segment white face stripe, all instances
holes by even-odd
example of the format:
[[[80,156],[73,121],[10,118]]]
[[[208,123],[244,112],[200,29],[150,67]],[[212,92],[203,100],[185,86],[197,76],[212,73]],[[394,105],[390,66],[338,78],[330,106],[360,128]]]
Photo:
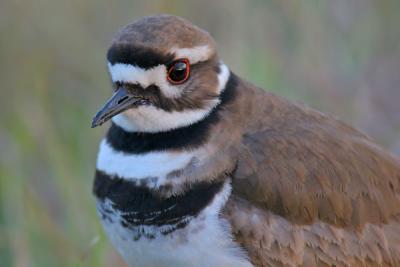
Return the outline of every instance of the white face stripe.
[[[215,99],[210,101],[208,105],[202,109],[198,109],[179,111],[168,112],[153,106],[140,106],[134,109],[131,109],[117,115],[112,118],[113,122],[124,129],[125,131],[132,132],[155,132],[166,131],[190,125],[206,117],[211,112],[213,108],[219,104],[219,100]],[[221,62],[220,65],[220,72],[218,75],[218,86],[216,90],[219,94],[225,89],[228,79],[229,81],[230,72],[227,66]]]
[[[159,65],[149,69],[144,69],[134,65],[121,63],[112,64],[108,61],[108,67],[111,78],[113,82],[120,82],[137,83],[145,88],[150,85],[153,84],[157,85],[165,96],[171,98],[176,98],[180,96],[179,86],[170,84],[167,79],[167,69],[165,65]],[[191,65],[209,59],[212,55],[213,50],[207,45],[190,48],[172,48],[170,52],[175,54],[175,59],[184,58],[188,58]]]
[[[113,122],[127,131],[132,132],[138,131],[145,132],[157,132],[170,130],[190,125],[202,119],[208,115],[215,106],[220,102],[217,98],[216,100],[210,101],[210,106],[203,109],[197,109],[182,111],[176,111],[168,112],[153,106],[140,106],[134,109],[131,109],[117,115],[112,118]]]
[[[198,46],[191,48],[175,48],[171,49],[171,53],[175,54],[175,59],[186,58],[190,61],[190,64],[194,64],[200,62],[208,60],[212,55],[213,51],[208,45],[204,45],[202,46]]]
[[[109,72],[111,76],[112,82],[123,82],[135,84],[140,84],[144,88],[148,87],[149,85],[153,84],[157,85],[165,96],[171,98],[178,98],[181,94],[180,86],[172,85],[167,81],[167,70],[165,65],[161,65],[148,69],[147,70],[133,65],[127,64],[117,63],[113,65],[110,63],[108,63]]]
[[[190,163],[195,155],[196,151],[170,152],[163,151],[157,152],[151,152],[143,154],[128,154],[114,150],[104,138],[100,144],[96,168],[101,171],[109,175],[115,175],[128,180],[134,179],[139,180],[152,177],[158,178],[157,183],[152,186],[157,186],[161,185],[165,182],[167,174],[182,169]]]

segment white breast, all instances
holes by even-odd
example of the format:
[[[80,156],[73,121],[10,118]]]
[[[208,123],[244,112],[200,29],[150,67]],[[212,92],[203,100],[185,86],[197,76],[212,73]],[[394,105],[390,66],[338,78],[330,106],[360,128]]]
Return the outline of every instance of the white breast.
[[[232,241],[230,228],[227,222],[219,217],[219,212],[229,197],[231,190],[230,181],[227,181],[220,193],[214,197],[212,203],[203,210],[197,217],[193,219],[184,227],[166,235],[161,234],[156,227],[148,227],[147,231],[152,231],[155,237],[151,239],[143,237],[135,241],[132,237],[131,230],[122,226],[120,222],[120,214],[114,213],[112,220],[104,220],[103,223],[106,233],[115,247],[130,266],[151,267],[221,267],[227,266],[244,267],[251,267],[252,265],[246,257],[244,252]]]

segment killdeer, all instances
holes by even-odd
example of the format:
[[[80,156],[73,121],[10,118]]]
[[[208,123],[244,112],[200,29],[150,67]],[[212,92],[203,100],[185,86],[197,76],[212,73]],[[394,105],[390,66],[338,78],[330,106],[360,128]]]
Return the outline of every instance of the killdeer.
[[[95,116],[92,126],[99,126],[111,118],[112,124],[101,143],[97,161],[94,189],[98,211],[108,237],[129,266],[247,266],[400,266],[400,159],[381,148],[365,135],[338,120],[300,104],[293,103],[267,92],[236,76],[218,57],[214,40],[207,32],[178,17],[167,15],[143,17],[117,32],[107,53],[108,67],[114,91],[112,97]]]

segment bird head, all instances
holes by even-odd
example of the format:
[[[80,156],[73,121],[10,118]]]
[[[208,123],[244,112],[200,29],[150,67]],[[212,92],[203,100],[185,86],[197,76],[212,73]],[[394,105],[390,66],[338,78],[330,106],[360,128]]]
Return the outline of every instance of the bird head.
[[[127,131],[136,132],[162,132],[190,125],[205,118],[220,102],[219,97],[225,86],[229,77],[229,70],[218,58],[215,42],[208,33],[182,18],[168,15],[160,15],[142,18],[124,27],[116,34],[107,53],[108,68],[112,83],[113,95],[93,118],[92,127],[96,127],[111,119],[117,125]]]

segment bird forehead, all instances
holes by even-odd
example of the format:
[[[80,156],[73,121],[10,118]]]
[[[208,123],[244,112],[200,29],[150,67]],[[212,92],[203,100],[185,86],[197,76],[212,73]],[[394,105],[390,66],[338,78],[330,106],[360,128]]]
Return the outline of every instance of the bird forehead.
[[[142,45],[138,45],[129,43],[118,43],[112,45],[109,49],[107,53],[107,60],[113,65],[118,63],[123,64],[127,64],[134,65],[141,68],[145,69],[149,69],[159,65],[165,65],[174,60],[174,55],[165,51],[148,47]]]
[[[182,18],[169,15],[158,15],[156,16],[150,16],[142,18],[124,27],[118,32],[114,38],[114,42],[119,43],[119,42],[140,44],[160,49],[176,47],[192,47],[207,44],[215,49],[215,42],[208,32],[194,25],[190,22]]]

